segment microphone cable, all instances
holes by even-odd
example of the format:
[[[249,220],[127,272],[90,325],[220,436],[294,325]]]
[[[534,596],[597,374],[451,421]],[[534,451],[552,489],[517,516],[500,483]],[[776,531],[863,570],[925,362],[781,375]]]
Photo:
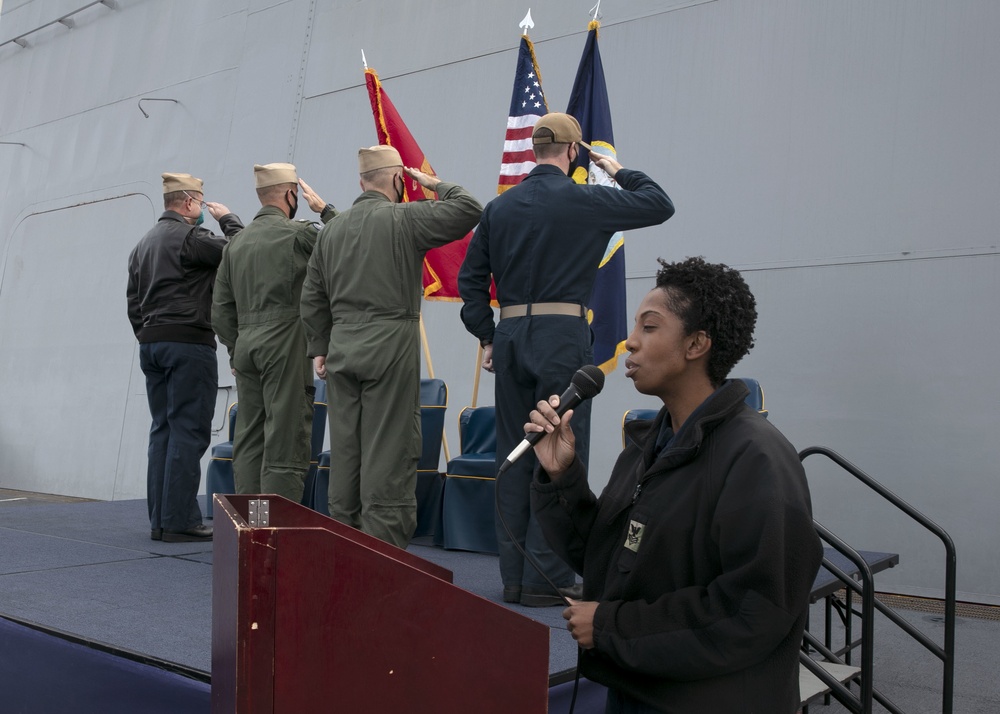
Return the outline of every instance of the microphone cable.
[[[495,482],[495,508],[497,517],[508,537],[522,557],[527,561],[563,601],[566,607],[572,606],[569,598],[562,594],[545,572],[541,565],[522,547],[519,541],[515,539],[500,509],[500,498],[499,486],[501,473],[498,472]],[[578,644],[577,651],[577,664],[575,668],[572,694],[568,714],[574,714],[579,687],[580,675],[580,666],[583,650]]]
[[[545,436],[545,432],[530,432],[525,438],[510,454],[498,469],[495,480],[495,510],[499,521],[508,538],[522,556],[564,602],[568,608],[571,604],[568,598],[562,594],[545,572],[541,565],[531,556],[526,551],[519,541],[515,538],[500,509],[500,478],[521,455],[530,449]],[[576,371],[571,379],[571,383],[561,396],[557,414],[561,415],[585,401],[599,394],[605,384],[605,374],[595,365],[585,365]],[[529,486],[529,519],[530,517],[530,484]]]
[[[560,398],[560,408],[556,411],[560,416],[586,399],[591,398],[600,392],[604,385],[604,374],[600,369],[592,365],[587,365],[576,372],[571,382],[571,386]],[[513,462],[509,456],[498,470],[494,485],[495,508],[497,518],[508,538],[522,557],[527,561],[561,599],[567,608],[572,605],[568,597],[564,595],[549,577],[535,558],[531,556],[514,536],[500,508],[500,479]],[[573,689],[568,714],[573,714],[578,695],[580,676],[580,665],[583,649],[577,646],[577,665],[575,669]],[[531,434],[538,434],[537,438],[527,439],[533,446],[545,434],[536,432]],[[523,453],[515,449],[514,461]]]

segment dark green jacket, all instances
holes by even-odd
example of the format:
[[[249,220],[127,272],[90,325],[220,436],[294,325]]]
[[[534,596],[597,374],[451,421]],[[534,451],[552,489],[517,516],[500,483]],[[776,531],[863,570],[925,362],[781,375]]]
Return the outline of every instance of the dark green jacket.
[[[322,230],[310,263],[302,296],[301,309],[307,337],[309,356],[327,355],[331,328],[337,323],[364,323],[385,320],[419,320],[423,258],[427,251],[464,237],[478,222],[483,206],[469,193],[457,184],[441,182],[436,189],[440,199],[396,204],[379,191],[366,191],[336,220]]]
[[[299,304],[306,266],[315,246],[318,232],[317,225],[309,221],[297,221],[287,218],[281,210],[272,206],[264,206],[249,225],[233,237],[223,252],[214,290],[212,317],[213,327],[232,358],[241,327],[282,323],[296,323],[299,319]],[[329,206],[320,217],[327,223],[338,214]]]

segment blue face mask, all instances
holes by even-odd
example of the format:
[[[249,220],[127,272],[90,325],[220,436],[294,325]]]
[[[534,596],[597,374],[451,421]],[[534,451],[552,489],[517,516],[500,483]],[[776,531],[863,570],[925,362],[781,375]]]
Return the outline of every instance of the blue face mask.
[[[205,212],[204,207],[201,211],[199,216],[196,221],[194,225],[199,226],[203,224],[205,220]]]

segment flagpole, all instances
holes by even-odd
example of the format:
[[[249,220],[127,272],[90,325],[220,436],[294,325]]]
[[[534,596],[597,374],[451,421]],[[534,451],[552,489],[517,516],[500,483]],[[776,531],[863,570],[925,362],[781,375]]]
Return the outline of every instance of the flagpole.
[[[480,376],[484,350],[482,346],[480,345],[477,350],[477,354],[475,364],[474,384],[471,401],[471,407],[476,408],[478,401],[478,392],[480,380]]]
[[[424,321],[421,311],[419,322],[420,336],[429,378],[434,379],[434,373],[426,330]],[[450,451],[448,446],[446,434],[442,426],[442,443],[444,451],[446,464],[450,459]]]
[[[539,117],[547,113],[548,107],[541,85],[541,76],[528,33],[535,25],[530,8],[518,26],[521,33],[510,110],[508,115],[504,149],[501,160],[501,168],[498,180],[498,195],[518,183],[536,166],[530,139],[532,128]],[[478,394],[484,351],[481,343],[477,350],[472,398],[472,408],[478,405]],[[530,154],[530,159],[525,159],[524,153]],[[498,307],[494,298],[490,303]]]
[[[526,15],[523,19],[518,25],[519,29],[523,29],[522,36],[527,37],[528,35],[528,30],[534,27],[534,24],[531,16],[531,12],[529,8]]]
[[[435,377],[429,347],[428,339],[422,314],[421,312],[419,319],[419,325],[421,342],[428,371],[428,377],[434,379]]]
[[[477,348],[477,354],[475,359],[474,376],[474,382],[471,400],[471,407],[474,408],[478,405],[478,393],[481,375],[481,371],[484,352],[482,345]],[[534,27],[530,7],[518,27],[523,38],[528,39],[528,31]]]

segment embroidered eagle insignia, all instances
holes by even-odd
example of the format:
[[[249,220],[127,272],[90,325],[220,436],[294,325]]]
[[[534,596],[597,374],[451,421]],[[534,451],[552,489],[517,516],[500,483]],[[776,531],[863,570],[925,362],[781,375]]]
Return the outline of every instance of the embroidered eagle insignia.
[[[624,546],[628,549],[634,552],[638,552],[645,526],[645,524],[632,520],[629,525]]]

